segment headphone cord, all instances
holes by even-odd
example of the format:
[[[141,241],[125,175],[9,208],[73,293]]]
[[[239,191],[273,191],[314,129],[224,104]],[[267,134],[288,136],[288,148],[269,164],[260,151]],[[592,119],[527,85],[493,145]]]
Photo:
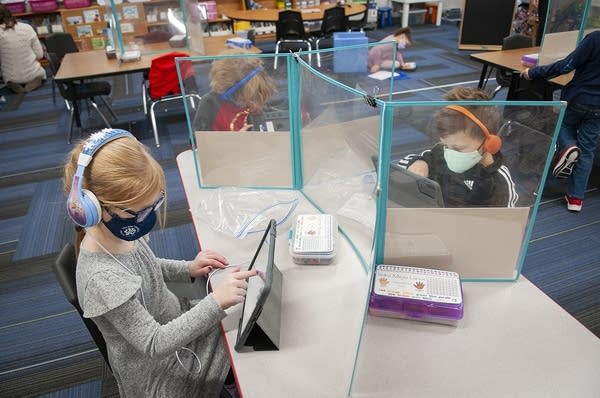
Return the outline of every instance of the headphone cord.
[[[209,283],[211,279],[217,272],[222,271],[228,268],[236,267],[240,267],[243,265],[250,263],[250,261],[245,261],[235,264],[229,265],[223,268],[219,268],[215,269],[208,274],[207,277],[206,286],[206,290],[207,296],[209,293]],[[211,291],[212,293],[212,288]]]
[[[202,364],[197,354],[192,350],[187,347],[181,347],[175,350],[175,355],[177,360],[181,367],[187,372],[191,374],[199,374],[202,368]],[[181,359],[179,355],[179,350],[185,350],[191,353],[194,357],[198,363],[198,367],[197,371],[192,372],[186,368]],[[107,254],[115,261],[133,275],[137,275],[133,272],[119,260],[98,241],[93,235],[86,231],[86,236],[88,236]],[[140,291],[142,299],[142,304],[145,310],[149,313],[144,297],[143,290],[140,285]],[[138,265],[138,271],[139,269],[139,263]]]

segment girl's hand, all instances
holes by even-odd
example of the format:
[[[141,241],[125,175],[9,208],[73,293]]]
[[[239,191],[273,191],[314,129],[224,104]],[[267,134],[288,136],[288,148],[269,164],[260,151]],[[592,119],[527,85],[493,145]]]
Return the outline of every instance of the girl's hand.
[[[429,168],[427,163],[425,161],[421,160],[417,160],[411,164],[407,169],[408,170],[418,175],[420,175],[424,177],[428,177],[429,172]]]
[[[246,280],[257,275],[256,270],[242,271],[237,267],[235,267],[225,277],[213,290],[213,296],[215,300],[221,307],[224,310],[243,301],[246,295],[248,284]]]
[[[191,277],[199,277],[208,275],[214,268],[225,268],[229,264],[226,258],[218,253],[212,250],[202,250],[198,254],[194,260],[190,262],[189,267],[189,272]]]
[[[521,71],[520,76],[525,79],[527,80],[531,80],[531,78],[529,76],[529,68],[524,69],[526,70]]]

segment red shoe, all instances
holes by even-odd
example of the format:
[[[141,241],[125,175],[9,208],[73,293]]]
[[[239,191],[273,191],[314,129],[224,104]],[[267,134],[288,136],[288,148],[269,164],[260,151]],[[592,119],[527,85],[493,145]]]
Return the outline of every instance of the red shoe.
[[[567,203],[567,207],[569,211],[575,212],[579,212],[582,208],[583,200],[570,196],[567,194],[565,194],[565,199]]]
[[[553,173],[554,177],[559,178],[565,178],[569,177],[572,173],[574,165],[578,161],[580,153],[580,149],[576,146],[567,147],[555,156],[553,164]]]

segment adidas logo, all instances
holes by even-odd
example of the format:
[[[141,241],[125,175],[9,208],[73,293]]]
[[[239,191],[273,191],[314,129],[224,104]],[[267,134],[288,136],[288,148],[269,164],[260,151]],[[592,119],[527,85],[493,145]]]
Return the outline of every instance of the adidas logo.
[[[472,180],[464,180],[464,183],[471,191],[473,188],[474,181]]]

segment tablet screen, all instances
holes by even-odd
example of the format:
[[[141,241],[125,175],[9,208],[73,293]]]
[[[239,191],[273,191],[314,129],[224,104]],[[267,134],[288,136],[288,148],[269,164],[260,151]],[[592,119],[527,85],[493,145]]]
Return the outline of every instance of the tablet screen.
[[[248,279],[248,287],[239,324],[236,348],[244,345],[246,339],[250,333],[256,320],[262,311],[262,307],[266,300],[271,287],[274,257],[275,240],[276,232],[275,221],[271,220],[261,240],[250,265],[248,269],[256,269],[258,275]]]

